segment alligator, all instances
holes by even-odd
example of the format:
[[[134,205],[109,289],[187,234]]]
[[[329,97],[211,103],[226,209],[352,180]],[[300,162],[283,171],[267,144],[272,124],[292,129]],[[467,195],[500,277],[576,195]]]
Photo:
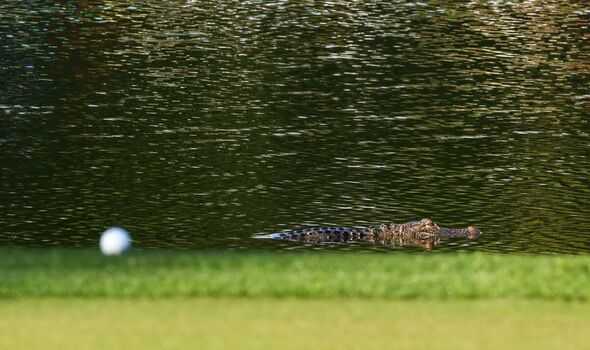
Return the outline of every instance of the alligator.
[[[479,229],[472,225],[465,228],[451,228],[441,227],[430,219],[426,218],[421,220],[398,224],[394,223],[363,227],[311,227],[254,236],[256,238],[313,243],[362,242],[379,243],[385,245],[418,246],[429,249],[439,244],[441,239],[452,238],[467,238],[471,240],[478,238],[481,233]]]

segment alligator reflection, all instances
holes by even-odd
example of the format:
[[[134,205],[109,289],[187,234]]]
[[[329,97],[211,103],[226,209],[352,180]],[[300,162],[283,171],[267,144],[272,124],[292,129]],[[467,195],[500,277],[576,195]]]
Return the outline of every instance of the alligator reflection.
[[[430,219],[421,219],[423,220],[409,222],[401,224],[384,224],[376,226],[362,227],[312,227],[273,233],[265,235],[258,235],[254,238],[292,241],[317,244],[324,243],[336,243],[365,242],[393,246],[410,246],[419,247],[430,250],[439,245],[442,239],[455,238],[467,238],[471,240],[478,238],[481,233],[474,225],[466,228],[447,228],[439,226]]]

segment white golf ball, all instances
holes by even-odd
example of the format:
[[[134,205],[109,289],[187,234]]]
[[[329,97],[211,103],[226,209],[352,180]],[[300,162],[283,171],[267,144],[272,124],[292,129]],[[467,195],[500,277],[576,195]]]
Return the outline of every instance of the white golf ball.
[[[101,250],[104,255],[110,256],[115,255],[119,255],[123,253],[130,248],[131,244],[131,239],[129,233],[125,229],[118,227],[111,227],[102,233],[99,244]]]

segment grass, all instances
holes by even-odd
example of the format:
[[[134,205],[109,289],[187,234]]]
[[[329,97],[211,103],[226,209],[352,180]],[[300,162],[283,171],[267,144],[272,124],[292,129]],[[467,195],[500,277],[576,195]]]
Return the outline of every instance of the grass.
[[[471,254],[356,254],[352,253],[330,254],[259,254],[218,252],[144,251],[136,250],[126,256],[114,258],[104,257],[94,250],[78,249],[44,249],[0,248],[0,298],[115,298],[228,297],[321,299],[336,298],[398,300],[418,299],[423,300],[499,299],[583,301],[590,300],[590,256],[518,256]]]
[[[509,300],[449,301],[443,302],[418,300],[408,301],[343,299],[306,300],[300,299],[236,298],[158,299],[71,299],[25,298],[0,301],[0,349],[24,349],[64,350],[73,349],[322,349],[520,349],[588,349],[587,330],[590,326],[590,304],[547,301],[513,301]]]
[[[590,323],[590,256],[517,256],[474,254],[379,254],[331,253],[305,254],[136,250],[123,257],[103,257],[94,249],[29,249],[0,247],[0,349],[228,349],[295,349],[308,348],[331,349],[498,349],[581,349],[587,347],[586,332]]]

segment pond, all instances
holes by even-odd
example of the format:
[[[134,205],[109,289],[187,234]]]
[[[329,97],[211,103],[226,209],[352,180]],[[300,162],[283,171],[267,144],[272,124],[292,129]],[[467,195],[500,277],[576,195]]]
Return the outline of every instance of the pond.
[[[444,227],[476,226],[484,233],[476,240],[452,240],[436,248],[442,251],[485,251],[507,253],[552,253],[587,254],[590,249],[590,9],[582,1],[466,1],[462,3],[397,1],[163,1],[133,4],[119,1],[80,1],[78,6],[66,1],[11,0],[0,3],[0,211],[0,244],[47,246],[96,246],[100,231],[117,224],[130,230],[137,246],[200,249],[323,249],[392,252],[388,246],[311,245],[255,240],[251,235],[310,225],[362,226],[430,218]]]

